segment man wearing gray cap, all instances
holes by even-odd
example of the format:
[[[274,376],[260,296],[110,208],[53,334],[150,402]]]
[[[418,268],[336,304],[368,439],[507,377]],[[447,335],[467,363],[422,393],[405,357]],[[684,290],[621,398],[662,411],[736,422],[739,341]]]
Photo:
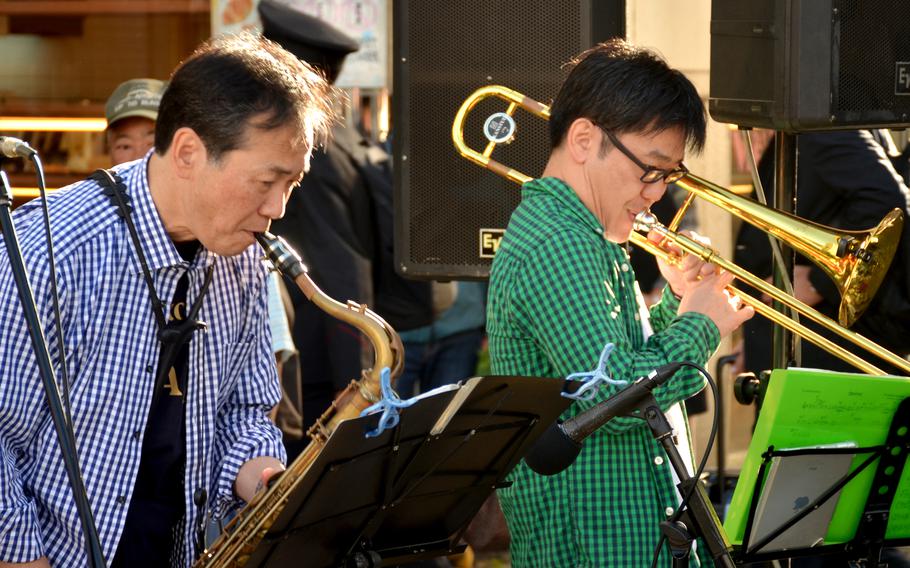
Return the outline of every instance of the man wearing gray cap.
[[[395,273],[392,252],[392,193],[389,156],[354,129],[338,125],[333,130],[333,140],[322,149],[314,152],[310,171],[289,200],[285,217],[274,223],[275,232],[282,235],[305,257],[314,279],[327,294],[341,300],[351,299],[369,305],[398,331],[424,326],[432,321],[430,283],[404,280]],[[336,392],[341,390],[369,364],[369,348],[360,340],[358,332],[346,324],[321,312],[295,290],[291,290],[296,310],[293,336],[300,355],[300,366],[303,385],[303,413],[306,426],[327,410]],[[258,7],[264,35],[323,73],[331,83],[338,77],[345,57],[359,48],[357,42],[326,22],[275,0],[262,0]]]
[[[139,78],[126,81],[118,85],[106,102],[105,111],[107,121],[106,138],[112,165],[120,164],[143,157],[154,144],[155,123],[158,116],[158,109],[165,86],[164,81],[148,78]]]

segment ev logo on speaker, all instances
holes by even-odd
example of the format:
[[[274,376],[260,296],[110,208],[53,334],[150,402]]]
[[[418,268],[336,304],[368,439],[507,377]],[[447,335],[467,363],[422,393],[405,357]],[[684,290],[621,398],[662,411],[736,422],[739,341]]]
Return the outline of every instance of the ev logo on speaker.
[[[479,230],[480,236],[480,243],[479,258],[493,258],[498,249],[504,235],[505,231],[504,229],[498,229],[482,228]]]
[[[910,62],[905,61],[903,62],[896,62],[895,83],[895,95],[910,95]]]

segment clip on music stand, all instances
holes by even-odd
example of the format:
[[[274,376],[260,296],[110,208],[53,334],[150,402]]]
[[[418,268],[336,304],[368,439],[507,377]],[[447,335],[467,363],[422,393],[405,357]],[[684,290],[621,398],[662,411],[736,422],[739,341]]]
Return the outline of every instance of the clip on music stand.
[[[459,539],[492,490],[503,486],[504,477],[524,455],[530,444],[572,403],[559,395],[563,381],[534,378],[497,376],[473,378],[445,392],[430,396],[401,411],[399,425],[369,439],[363,435],[377,426],[377,414],[341,422],[262,541],[248,559],[247,566],[340,566],[386,566],[460,552]]]
[[[741,535],[742,545],[735,548],[734,559],[746,563],[801,556],[835,554],[844,559],[865,559],[867,567],[879,567],[881,549],[886,546],[900,546],[910,543],[910,517],[904,509],[910,494],[910,483],[906,483],[905,464],[910,451],[910,380],[896,377],[880,377],[800,369],[774,370],[763,410],[743,470],[744,474],[728,513],[727,528],[732,536]],[[774,491],[768,475],[773,460],[786,461],[811,456],[816,468],[801,475],[824,476],[822,468],[827,456],[855,454],[851,464],[835,476],[829,473],[820,491],[804,478],[791,477],[791,483],[807,485],[812,502],[795,504],[796,513],[787,511],[775,528],[759,536],[754,534],[761,493],[765,488]],[[823,516],[808,522],[800,523],[835,497],[838,503],[827,519]],[[782,446],[802,446],[797,449],[774,449]],[[861,447],[843,447],[844,440]],[[799,468],[791,468],[790,476],[798,475]],[[769,492],[765,500],[776,496]]]

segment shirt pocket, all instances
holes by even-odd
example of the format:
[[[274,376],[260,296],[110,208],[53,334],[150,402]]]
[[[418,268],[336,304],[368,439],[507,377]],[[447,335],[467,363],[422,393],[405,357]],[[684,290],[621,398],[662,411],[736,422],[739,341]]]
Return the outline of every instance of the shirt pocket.
[[[251,361],[256,342],[249,340],[222,342],[217,344],[213,350],[211,376],[216,379],[219,386],[219,402],[224,403],[227,397],[236,387],[238,381],[252,372],[250,360]]]

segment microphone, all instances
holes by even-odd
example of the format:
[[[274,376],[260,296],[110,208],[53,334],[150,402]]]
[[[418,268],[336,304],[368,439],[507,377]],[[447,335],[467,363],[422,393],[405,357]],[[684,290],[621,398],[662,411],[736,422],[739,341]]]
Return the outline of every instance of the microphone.
[[[13,137],[0,136],[0,153],[9,158],[19,158],[17,157],[29,158],[37,153],[27,142]]]
[[[603,425],[618,416],[625,415],[635,408],[653,389],[669,380],[684,363],[671,363],[657,368],[647,375],[638,379],[605,401],[562,423],[557,422],[548,428],[534,444],[525,457],[526,464],[535,472],[542,475],[555,475],[570,466],[580,453],[582,441]]]

